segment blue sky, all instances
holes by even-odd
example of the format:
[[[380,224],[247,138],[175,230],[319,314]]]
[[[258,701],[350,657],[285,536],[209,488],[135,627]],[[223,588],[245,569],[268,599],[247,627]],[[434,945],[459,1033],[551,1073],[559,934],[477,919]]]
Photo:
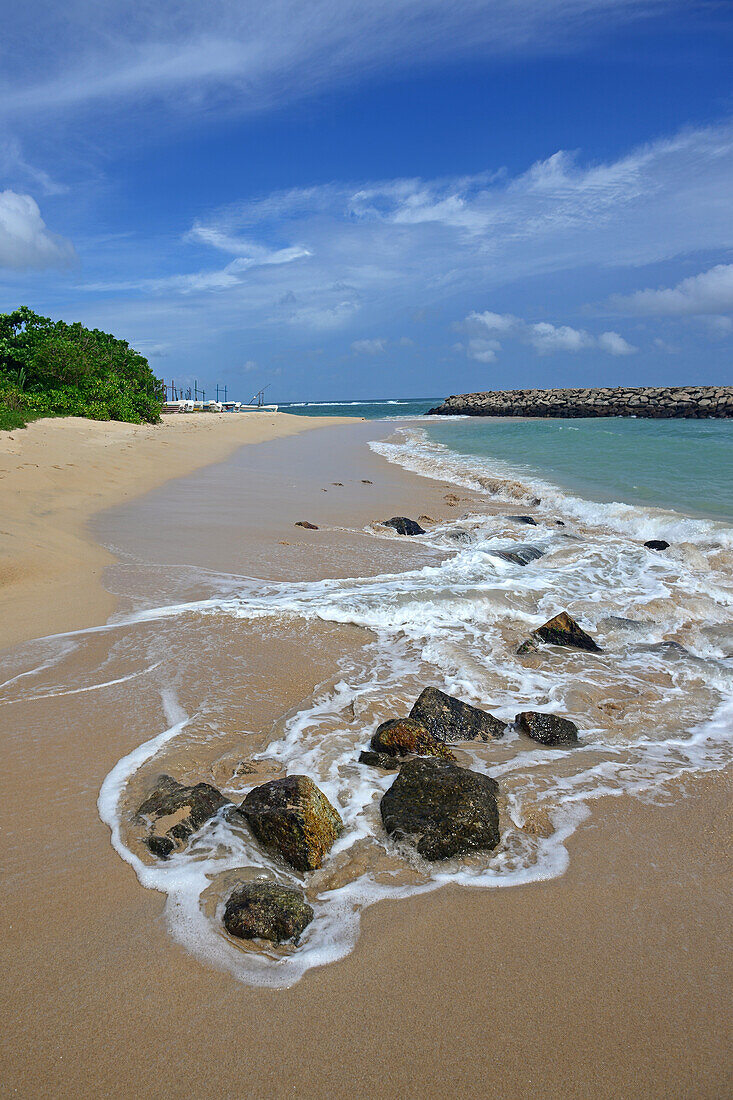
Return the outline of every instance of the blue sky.
[[[716,0],[293,0],[106,3],[70,0],[63,6],[31,0],[20,9],[6,7],[0,54],[0,311],[25,302],[38,311],[114,331],[148,355],[157,374],[183,382],[221,383],[244,399],[265,383],[278,400],[441,395],[472,390],[560,385],[730,383],[733,377],[733,6]]]

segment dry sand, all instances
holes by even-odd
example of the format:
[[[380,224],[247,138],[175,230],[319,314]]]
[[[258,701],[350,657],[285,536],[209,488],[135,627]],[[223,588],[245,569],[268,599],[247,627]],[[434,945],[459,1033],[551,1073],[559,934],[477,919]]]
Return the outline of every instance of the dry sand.
[[[730,789],[722,775],[690,783],[664,807],[608,798],[570,841],[571,867],[560,880],[503,890],[451,889],[367,910],[355,952],[339,963],[310,973],[290,991],[251,989],[198,962],[170,940],[161,918],[162,897],[140,887],[132,871],[114,852],[95,808],[100,783],[115,761],[138,743],[116,719],[105,690],[69,698],[37,699],[0,707],[2,832],[0,1094],[19,1097],[279,1097],[589,1097],[720,1098],[730,1095]],[[248,538],[233,543],[231,523],[188,535],[185,554],[217,568],[233,554],[238,568],[270,567],[272,574],[347,573],[361,552],[356,538],[331,529],[305,533],[292,527],[295,516],[334,526],[346,514],[353,524],[384,513],[449,510],[444,486],[411,477],[363,451],[364,428],[341,429],[243,449],[227,462],[226,473],[243,465],[258,477],[237,479],[237,505],[258,519]],[[344,645],[335,628],[311,647],[274,631],[267,648],[251,655],[250,721],[262,725],[298,701],[328,669],[333,647]],[[160,493],[94,520],[94,529],[152,559],[162,544],[174,554],[181,508],[192,495],[205,494],[224,468],[217,466],[169,487],[167,511]],[[51,510],[54,538],[73,555],[83,543],[83,518],[101,505],[75,481],[75,503],[54,500],[48,472],[41,468],[26,527],[39,546],[48,541],[40,509]],[[74,597],[110,556],[90,546],[85,557],[59,571],[66,604],[33,610],[33,588],[20,586],[26,616],[47,614],[55,629],[105,617],[111,597],[74,607]],[[157,436],[135,441],[148,449],[136,486],[100,487],[107,471],[120,478],[120,451],[101,442],[110,426],[82,425],[77,431],[95,458],[101,503],[162,483]],[[196,435],[179,452],[194,466]],[[22,529],[23,505],[14,503],[13,530]],[[36,617],[16,637],[41,633]]]

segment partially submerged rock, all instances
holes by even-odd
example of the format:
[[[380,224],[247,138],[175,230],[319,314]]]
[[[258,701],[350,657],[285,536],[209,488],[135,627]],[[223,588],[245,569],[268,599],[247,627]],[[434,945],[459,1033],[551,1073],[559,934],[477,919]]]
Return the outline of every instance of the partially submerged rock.
[[[505,518],[511,521],[527,525],[537,526],[536,520],[531,515],[506,515]]]
[[[381,799],[380,810],[386,832],[396,839],[405,839],[414,844],[419,854],[429,860],[444,859],[470,851],[493,849],[499,842],[499,816],[496,798],[498,784],[488,776],[462,768],[443,760],[416,759],[404,764],[393,784]]]
[[[491,552],[496,556],[506,561],[522,566],[526,566],[532,561],[536,560],[544,556],[544,552],[540,550],[536,547],[528,544],[520,544],[509,550],[497,550]]]
[[[227,901],[223,921],[226,930],[233,936],[244,939],[264,939],[279,943],[297,939],[313,918],[314,911],[299,891],[274,883],[250,882],[241,885],[234,890]]]
[[[668,549],[671,545],[665,540],[659,540],[653,539],[644,542],[644,546],[649,549],[657,551],[662,551]]]
[[[378,767],[384,770],[391,771],[398,770],[401,766],[402,762],[402,758],[396,757],[384,752],[378,752],[370,750],[361,751],[358,759],[360,763],[369,766]]]
[[[516,714],[515,723],[518,729],[534,740],[546,746],[574,745],[578,743],[578,727],[570,720],[554,714],[541,712],[528,711]]]
[[[534,636],[545,643],[597,652],[601,651],[597,644],[566,611],[563,611],[532,632]]]
[[[383,525],[393,528],[398,534],[406,536],[414,536],[424,534],[425,530],[420,524],[413,520],[406,517],[394,517],[383,521]]]
[[[247,795],[240,808],[258,839],[266,846],[275,850],[295,869],[303,872],[318,869],[344,826],[340,815],[310,777],[303,775],[290,775],[253,788]]]
[[[184,786],[169,776],[161,775],[156,782],[155,788],[137,810],[137,820],[147,819],[151,826],[151,833],[145,842],[152,853],[165,859],[176,847],[180,847],[229,801],[214,787],[203,782],[192,786]]]
[[[378,727],[371,740],[371,749],[377,753],[400,757],[410,755],[439,757],[450,760],[456,759],[443,741],[439,739],[420,722],[411,717],[388,720]]]
[[[461,741],[479,739],[485,741],[503,737],[507,725],[491,714],[447,694],[434,687],[428,687],[423,690],[410,711],[410,718],[420,723],[438,740],[451,743]]]
[[[318,526],[308,521],[302,520],[304,521],[296,521],[294,525],[305,529],[312,530],[319,530]]]

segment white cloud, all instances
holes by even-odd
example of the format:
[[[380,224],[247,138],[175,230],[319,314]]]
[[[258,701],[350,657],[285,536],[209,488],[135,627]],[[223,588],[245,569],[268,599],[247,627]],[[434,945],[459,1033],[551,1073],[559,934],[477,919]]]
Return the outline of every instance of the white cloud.
[[[497,357],[497,352],[501,349],[501,345],[499,341],[475,337],[469,339],[466,349],[467,356],[472,359],[484,363],[488,363],[496,361]]]
[[[609,331],[601,333],[597,340],[598,346],[603,350],[614,356],[625,356],[634,353],[639,350],[619,334],[613,331]]]
[[[672,288],[646,289],[625,297],[617,296],[611,300],[615,306],[632,313],[676,316],[733,313],[733,264],[720,264],[705,272],[685,279]]]
[[[70,265],[75,260],[75,252],[71,242],[50,232],[44,222],[37,204],[31,196],[7,190],[0,192],[0,267],[15,269],[40,269]]]
[[[355,353],[372,355],[384,353],[386,349],[386,341],[382,338],[374,338],[370,339],[360,339],[352,342],[351,348]]]
[[[593,341],[587,332],[575,329],[569,326],[558,326],[545,322],[529,325],[528,333],[530,342],[540,354],[558,351],[576,352],[593,345]]]
[[[250,359],[245,362],[242,367],[242,371],[249,373],[254,371],[258,369],[258,365],[256,361]]]
[[[458,327],[471,335],[466,345],[458,343],[457,348],[466,351],[467,357],[483,362],[494,362],[502,345],[498,340],[486,337],[483,332],[502,332],[504,337],[518,340],[529,344],[541,355],[557,352],[575,353],[588,349],[596,348],[617,357],[634,353],[637,349],[616,332],[608,331],[596,336],[583,329],[577,329],[567,325],[557,325],[547,322],[528,323],[515,315],[473,311]]]
[[[514,327],[518,322],[518,318],[511,314],[499,314],[489,311],[485,311],[480,313],[473,311],[466,319],[468,323],[474,323],[478,326],[489,331],[501,332],[505,332]]]

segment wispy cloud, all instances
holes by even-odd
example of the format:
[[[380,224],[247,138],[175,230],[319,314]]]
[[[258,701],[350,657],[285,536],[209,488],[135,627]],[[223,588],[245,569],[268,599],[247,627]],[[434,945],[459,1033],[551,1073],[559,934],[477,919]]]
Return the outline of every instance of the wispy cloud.
[[[352,351],[358,354],[376,355],[384,353],[386,349],[386,343],[385,339],[379,338],[366,338],[358,340],[352,342],[351,347]]]
[[[0,268],[22,269],[42,269],[52,267],[67,267],[75,261],[76,255],[71,242],[49,231],[42,217],[38,205],[31,196],[6,190],[0,193]]]
[[[487,54],[569,52],[581,47],[601,30],[676,6],[677,0],[519,0],[359,0],[271,0],[265,5],[256,0],[160,0],[155,4],[128,5],[121,0],[92,4],[90,0],[70,0],[62,7],[47,0],[35,0],[18,8],[4,28],[5,87],[0,89],[0,101],[4,115],[69,111],[106,103],[116,105],[125,100],[141,100],[180,115],[209,109],[256,110],[306,95],[346,80],[353,82],[386,67],[412,67],[454,57]]]

